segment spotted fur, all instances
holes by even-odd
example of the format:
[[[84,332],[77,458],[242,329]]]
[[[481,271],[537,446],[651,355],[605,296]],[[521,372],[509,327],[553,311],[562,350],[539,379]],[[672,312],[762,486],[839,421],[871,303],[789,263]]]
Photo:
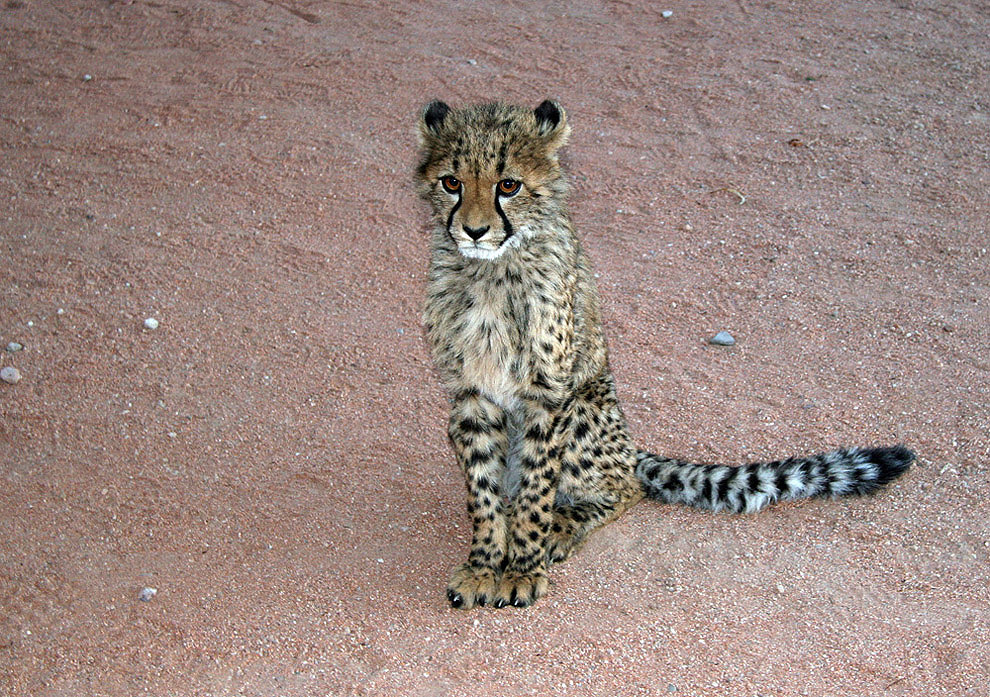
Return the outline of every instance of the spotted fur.
[[[615,393],[600,317],[598,295],[586,256],[573,230],[565,205],[566,183],[556,155],[570,133],[564,110],[547,100],[534,110],[496,103],[455,110],[436,100],[423,110],[418,127],[423,155],[418,171],[419,190],[433,210],[430,269],[424,323],[432,354],[452,399],[448,433],[465,476],[472,537],[468,560],[454,571],[447,593],[454,607],[530,605],[547,591],[547,564],[564,560],[579,548],[591,531],[615,518],[644,496],[720,511],[754,512],[775,500],[868,493],[904,472],[915,457],[907,448],[846,449],[806,458],[733,467],[690,464],[640,451],[632,443]]]

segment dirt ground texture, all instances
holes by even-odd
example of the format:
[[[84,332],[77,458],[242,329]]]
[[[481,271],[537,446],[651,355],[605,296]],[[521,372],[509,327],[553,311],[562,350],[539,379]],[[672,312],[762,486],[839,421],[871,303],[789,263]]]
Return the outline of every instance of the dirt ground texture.
[[[0,0],[0,367],[15,367],[22,379],[0,389],[0,695],[479,695],[984,696],[990,694],[990,358],[990,8],[983,0],[798,2],[393,2]],[[574,131],[563,161],[572,174],[571,212],[599,277],[614,372],[631,428],[642,446],[669,455],[731,464],[853,445],[906,443],[920,454],[916,468],[874,498],[781,504],[754,516],[730,516],[644,503],[594,536],[580,555],[551,571],[551,593],[532,609],[454,611],[443,594],[451,567],[465,558],[470,533],[461,478],[445,436],[447,402],[429,360],[419,322],[427,259],[427,209],[412,190],[417,112],[433,96],[457,105],[497,98],[533,105],[553,96],[566,108]],[[720,329],[738,339],[731,349],[706,343]]]

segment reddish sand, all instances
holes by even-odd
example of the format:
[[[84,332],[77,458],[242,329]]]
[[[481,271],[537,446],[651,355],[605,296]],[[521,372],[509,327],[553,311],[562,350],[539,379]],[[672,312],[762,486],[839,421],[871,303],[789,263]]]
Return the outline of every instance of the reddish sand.
[[[1,0],[0,5],[0,365],[19,369],[21,381],[0,387],[0,694],[17,696],[134,695],[473,695],[984,696],[990,694],[990,359],[990,44],[986,1],[566,3],[396,2]],[[553,569],[550,595],[531,609],[452,611],[443,594],[450,569],[465,557],[469,535],[461,478],[445,439],[446,405],[418,326],[426,260],[426,209],[412,190],[417,112],[433,96],[457,104],[499,98],[535,105],[549,95],[565,105],[574,131],[564,160],[573,175],[572,212],[599,276],[613,365],[629,421],[643,446],[666,454],[730,463],[856,444],[908,443],[921,460],[902,480],[869,500],[794,502],[741,518],[644,503],[598,534],[576,558]],[[737,337],[731,349],[706,344],[721,329]]]

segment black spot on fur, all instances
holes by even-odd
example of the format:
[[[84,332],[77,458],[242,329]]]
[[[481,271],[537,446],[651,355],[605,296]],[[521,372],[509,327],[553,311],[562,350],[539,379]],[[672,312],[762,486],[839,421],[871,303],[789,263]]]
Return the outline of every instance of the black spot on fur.
[[[531,440],[542,441],[548,440],[549,434],[538,424],[534,424],[526,431],[526,438]]]
[[[685,488],[684,483],[677,474],[672,474],[663,482],[662,489],[673,494],[683,490]]]
[[[536,372],[532,378],[532,382],[534,386],[544,389],[550,389],[550,386],[547,380],[545,375],[541,372]]]
[[[583,439],[589,430],[589,427],[586,421],[581,421],[575,426],[574,431],[574,437],[577,441]]]
[[[503,142],[499,150],[498,156],[497,171],[500,177],[502,175],[505,169],[506,165],[506,161],[508,144]]]
[[[470,467],[476,467],[481,464],[488,461],[491,457],[488,452],[480,451],[473,451],[467,458],[467,465]]]
[[[498,487],[495,481],[488,477],[483,476],[478,479],[477,484],[479,489],[486,491],[493,492],[493,493],[497,491]],[[486,497],[484,501],[485,505],[487,506],[491,504],[490,500]]]
[[[485,426],[478,421],[470,417],[466,417],[459,422],[460,429],[466,433],[471,434],[479,434],[484,432],[487,430]]]

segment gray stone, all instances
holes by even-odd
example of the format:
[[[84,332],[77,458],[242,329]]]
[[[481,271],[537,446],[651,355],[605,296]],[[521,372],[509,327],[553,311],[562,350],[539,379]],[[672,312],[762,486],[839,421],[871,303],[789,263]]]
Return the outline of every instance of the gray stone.
[[[721,331],[709,339],[709,343],[711,344],[723,346],[731,346],[735,344],[735,340],[732,335],[725,331]]]

